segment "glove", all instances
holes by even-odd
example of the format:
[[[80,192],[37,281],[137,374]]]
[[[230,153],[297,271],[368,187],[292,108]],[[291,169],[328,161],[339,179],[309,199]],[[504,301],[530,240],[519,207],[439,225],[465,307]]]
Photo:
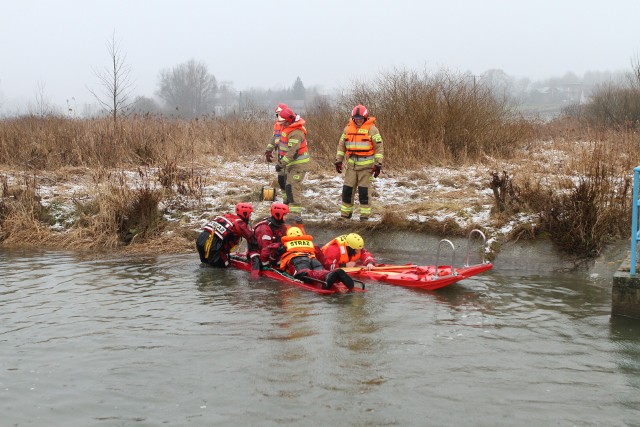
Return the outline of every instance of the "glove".
[[[280,164],[276,164],[275,166],[275,170],[276,172],[280,172],[283,168]]]
[[[341,161],[337,161],[334,163],[336,170],[337,173],[342,173],[343,167],[343,163]]]
[[[373,169],[372,170],[372,174],[374,178],[377,178],[379,175],[381,171],[382,167],[381,165],[374,165]]]
[[[270,151],[265,151],[265,158],[267,162],[271,163],[273,160],[272,152]]]

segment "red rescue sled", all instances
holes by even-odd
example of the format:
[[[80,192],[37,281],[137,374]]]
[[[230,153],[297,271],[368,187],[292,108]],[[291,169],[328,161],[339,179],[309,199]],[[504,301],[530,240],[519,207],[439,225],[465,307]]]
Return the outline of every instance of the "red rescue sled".
[[[449,285],[489,270],[494,266],[490,262],[465,267],[455,268],[448,266],[386,265],[375,267],[369,271],[362,267],[350,268],[343,268],[350,276],[360,279],[366,279],[378,281],[393,285],[430,290],[438,289]]]
[[[479,264],[469,265],[469,248],[472,235],[479,234],[483,240],[482,249],[486,243],[486,238],[480,230],[472,230],[469,235],[467,247],[466,265],[459,267],[454,267],[455,247],[451,241],[444,239],[440,241],[436,258],[436,265],[420,266],[414,264],[398,265],[379,265],[368,271],[363,267],[343,268],[349,275],[355,278],[373,280],[393,285],[418,289],[433,290],[444,287],[492,269],[493,265],[483,259]],[[451,265],[439,265],[440,247],[445,243],[451,246],[452,252]]]
[[[320,294],[327,294],[346,293],[350,292],[346,286],[338,282],[334,283],[329,289],[322,289],[322,283],[314,284],[309,284],[297,279],[290,275],[284,272],[270,268],[265,270],[260,270],[260,276],[269,278],[275,280],[293,285],[300,288]],[[245,254],[235,253],[230,255],[230,265],[240,270],[251,271],[251,265]],[[357,292],[365,292],[364,284],[362,288],[353,287],[352,291]]]

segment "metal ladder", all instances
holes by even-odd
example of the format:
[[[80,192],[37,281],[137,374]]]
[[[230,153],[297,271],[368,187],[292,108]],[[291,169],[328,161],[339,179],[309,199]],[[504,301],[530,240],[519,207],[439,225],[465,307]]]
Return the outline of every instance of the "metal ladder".
[[[443,277],[455,276],[459,274],[455,270],[454,262],[455,260],[455,246],[450,240],[446,239],[442,239],[439,243],[436,256],[435,270],[435,274],[432,278]],[[443,244],[447,244],[451,247],[452,255],[450,264],[451,268],[451,274],[444,276],[438,276],[438,272],[440,265],[439,261],[441,248]],[[463,267],[469,267],[471,241],[473,234],[479,234],[482,239],[482,247],[486,246],[486,237],[483,232],[477,229],[472,229],[469,234],[467,241],[465,258],[466,262]],[[484,256],[484,250],[482,253],[482,264],[486,263]]]

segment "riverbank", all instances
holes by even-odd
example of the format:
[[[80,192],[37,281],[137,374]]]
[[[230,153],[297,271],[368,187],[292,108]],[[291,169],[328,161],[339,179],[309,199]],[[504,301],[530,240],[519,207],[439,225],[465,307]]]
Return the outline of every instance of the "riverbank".
[[[41,248],[85,248],[147,253],[185,253],[194,251],[194,240],[201,227],[214,215],[231,211],[239,201],[253,202],[255,211],[253,220],[267,216],[271,201],[260,201],[262,190],[276,187],[276,173],[272,164],[265,163],[261,156],[250,155],[233,162],[213,156],[188,163],[151,167],[100,169],[71,167],[48,171],[22,171],[5,167],[0,175],[2,194],[0,239],[3,246],[29,246]],[[360,222],[356,211],[353,220],[340,221],[339,208],[343,176],[315,161],[305,179],[303,221],[316,229],[360,232],[367,235],[379,231],[407,230],[445,238],[466,236],[471,229],[480,229],[487,237],[485,255],[494,260],[504,242],[536,238],[540,216],[529,204],[516,200],[517,191],[505,193],[505,209],[500,211],[491,183],[492,173],[505,171],[514,188],[544,191],[564,191],[585,176],[576,166],[577,153],[588,150],[591,143],[540,141],[521,149],[508,161],[484,156],[482,163],[453,166],[426,166],[408,171],[385,167],[371,188],[374,212],[369,222]],[[282,199],[277,189],[276,201]]]
[[[232,211],[236,202],[249,201],[254,204],[254,219],[267,216],[271,201],[259,201],[263,188],[276,188],[274,167],[251,156],[237,162],[226,162],[220,158],[175,167],[171,177],[161,168],[98,170],[74,167],[51,171],[28,172],[5,169],[2,175],[5,205],[30,198],[46,212],[45,221],[37,227],[38,239],[27,238],[19,229],[9,234],[5,226],[5,245],[34,245],[38,247],[68,248],[85,247],[163,253],[193,251],[193,238],[212,215]],[[521,213],[512,217],[493,213],[496,203],[493,191],[489,186],[491,167],[486,165],[451,167],[427,167],[418,170],[404,171],[384,169],[372,188],[374,212],[369,222],[360,222],[357,213],[352,221],[340,221],[339,208],[343,175],[319,168],[316,163],[305,179],[304,221],[311,225],[339,230],[359,231],[366,230],[412,230],[429,232],[445,236],[464,235],[472,228],[482,229],[489,239],[488,252],[492,242],[501,241],[516,227],[535,223],[535,216]],[[129,230],[132,235],[128,242],[107,241],[98,236],[97,217],[105,214],[103,204],[116,203],[113,199],[137,197],[152,193],[157,199],[160,216],[153,229],[140,236],[141,230]],[[25,228],[26,235],[36,231]],[[276,200],[282,200],[277,188]]]

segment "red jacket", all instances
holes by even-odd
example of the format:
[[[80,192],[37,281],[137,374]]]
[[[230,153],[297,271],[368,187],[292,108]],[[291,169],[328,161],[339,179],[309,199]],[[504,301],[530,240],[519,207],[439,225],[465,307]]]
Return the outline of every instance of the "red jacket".
[[[278,254],[278,249],[280,246],[281,237],[286,236],[287,227],[283,222],[279,222],[270,217],[255,224],[254,229],[254,236],[257,246],[260,260],[263,265],[277,263],[280,257]]]
[[[241,238],[245,238],[250,246],[253,241],[253,230],[242,218],[235,214],[228,213],[213,218],[213,220],[204,226],[203,230],[208,232],[223,242],[220,252],[223,254],[223,258],[226,262],[229,253],[233,247],[239,244]]]

